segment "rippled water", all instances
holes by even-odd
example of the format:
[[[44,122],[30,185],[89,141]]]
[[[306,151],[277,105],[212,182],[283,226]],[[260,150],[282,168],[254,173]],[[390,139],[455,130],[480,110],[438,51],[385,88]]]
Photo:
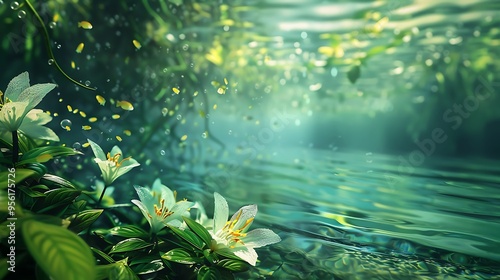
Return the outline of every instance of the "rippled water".
[[[433,159],[431,164],[413,169],[402,167],[399,157],[365,153],[304,149],[275,149],[271,155],[239,166],[232,160],[218,161],[219,168],[212,170],[204,180],[208,187],[207,194],[216,190],[225,194],[233,211],[245,204],[258,203],[259,211],[256,221],[277,231],[284,241],[260,252],[261,264],[259,268],[261,274],[272,273],[274,279],[448,279],[487,279],[500,274],[500,176],[500,162],[495,161],[451,159]]]

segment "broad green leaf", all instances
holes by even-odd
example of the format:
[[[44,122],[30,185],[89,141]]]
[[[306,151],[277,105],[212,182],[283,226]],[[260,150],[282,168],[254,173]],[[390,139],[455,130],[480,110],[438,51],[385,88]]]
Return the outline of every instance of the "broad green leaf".
[[[74,199],[80,195],[81,191],[77,190],[69,189],[56,189],[45,192],[46,196],[44,200],[41,208],[39,211],[39,213],[45,212],[52,209],[65,205],[69,205]]]
[[[237,256],[228,248],[222,248],[217,250],[216,249],[215,253],[221,256],[232,259],[237,260],[243,260]]]
[[[162,261],[158,259],[151,262],[147,263],[140,264],[133,268],[135,272],[140,275],[143,274],[147,274],[162,270],[162,269],[166,268],[165,267]]]
[[[10,169],[15,172],[11,172],[8,171],[0,172],[0,189],[5,189],[10,185],[8,184],[12,183],[17,186],[19,184],[28,178],[33,176],[37,174],[36,173],[35,171],[29,169],[13,168],[14,169]]]
[[[72,220],[71,219],[71,223],[68,228],[74,232],[78,233],[90,227],[91,224],[101,215],[104,210],[102,209],[95,209],[91,210],[85,210],[81,212]]]
[[[118,266],[121,266],[121,264],[113,263],[109,264],[103,265],[97,265],[96,268],[96,276],[95,280],[100,280],[109,279],[109,277],[114,269],[117,269]]]
[[[32,170],[36,172],[36,177],[39,178],[45,175],[48,171],[47,167],[43,164],[39,163],[32,163],[34,164],[30,164],[24,165],[24,168]]]
[[[200,250],[204,247],[204,244],[202,240],[197,235],[190,231],[186,230],[181,230],[175,227],[173,227],[169,226],[169,227],[174,233],[187,242],[192,245],[196,248]]]
[[[207,229],[192,219],[191,219],[187,217],[183,217],[183,219],[186,223],[189,228],[199,237],[201,238],[206,245],[210,245],[212,240],[210,233],[206,230]]]
[[[358,65],[353,65],[349,71],[347,72],[347,76],[349,80],[352,84],[354,84],[360,76],[360,71],[361,73],[360,66]]]
[[[247,263],[243,261],[240,261],[232,259],[223,259],[217,263],[217,265],[222,267],[231,271],[237,272],[241,272],[245,271],[249,269],[249,267]]]
[[[195,264],[202,261],[202,259],[200,258],[195,257],[188,251],[182,248],[176,248],[164,253],[161,257],[165,260],[175,262],[183,264]]]
[[[109,280],[133,280],[137,279],[138,280],[139,278],[132,270],[128,265],[121,263],[117,263],[118,265],[114,267],[109,276]]]
[[[29,251],[37,263],[44,271],[48,275],[53,279],[58,280],[76,280],[81,279],[83,280],[95,278],[95,260],[88,245],[78,236],[65,228],[43,223],[30,219],[21,222],[22,235]]]
[[[113,228],[108,231],[109,234],[122,237],[129,238],[135,237],[144,239],[149,237],[149,234],[141,228],[137,226],[133,225],[127,225],[123,226],[118,226]]]
[[[137,238],[130,238],[122,241],[113,246],[109,253],[111,254],[114,253],[119,253],[133,251],[145,248],[152,246],[153,245],[141,239]]]
[[[214,267],[213,266],[211,267],[203,266],[198,270],[197,280],[220,280],[221,278],[220,272]]]
[[[82,154],[82,153],[75,150],[73,148],[60,146],[43,146],[31,150],[23,154],[18,163],[16,164],[19,166],[26,164],[33,163],[42,163],[59,156],[66,156]]]
[[[34,189],[30,187],[22,186],[17,186],[17,189],[24,193],[28,196],[32,198],[40,197],[44,197],[45,195],[43,192],[37,191]]]

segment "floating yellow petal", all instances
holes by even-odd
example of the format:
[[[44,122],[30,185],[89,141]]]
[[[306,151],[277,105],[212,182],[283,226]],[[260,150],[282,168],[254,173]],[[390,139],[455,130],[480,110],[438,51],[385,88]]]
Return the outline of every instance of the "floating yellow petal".
[[[86,130],[91,130],[91,126],[87,125],[85,125],[81,127],[83,128],[81,129]]]
[[[186,140],[188,136],[187,135],[183,135],[180,139],[181,141],[185,141]]]
[[[99,95],[96,95],[96,99],[100,105],[104,106],[104,105],[106,102],[105,98]]]
[[[218,106],[216,105],[218,104],[214,104],[213,107],[214,110],[216,110]]]
[[[123,101],[118,101],[116,104],[117,107],[121,107],[122,109],[130,111],[134,109],[133,105],[130,102],[122,100]]]
[[[136,49],[140,49],[142,47],[139,41],[138,41],[134,39],[133,41],[132,41],[134,46],[135,46]]]
[[[82,111],[80,111],[79,114],[83,117],[85,118],[86,117],[86,113]]]
[[[117,135],[116,138],[117,140],[121,142],[122,140],[122,138],[121,137]]]
[[[224,79],[224,83],[227,85],[228,85],[228,81],[225,77]]]
[[[76,65],[74,61],[71,61],[71,65],[72,69],[75,69],[76,67]]]
[[[71,130],[70,126],[65,126],[64,129],[65,127],[66,131],[70,131]]]
[[[81,43],[77,46],[76,51],[77,53],[81,53],[82,52],[84,47],[84,43]]]
[[[89,122],[91,122],[92,123],[97,121],[98,119],[95,117],[91,117],[90,119],[89,117]]]
[[[93,27],[91,23],[87,21],[82,21],[78,22],[78,27],[85,29],[92,29]]]
[[[86,148],[90,146],[90,144],[91,143],[87,142],[83,144],[82,143],[82,147]]]
[[[53,18],[53,22],[58,22],[60,18],[60,16],[57,12],[56,14],[54,14]]]
[[[116,114],[112,115],[112,118],[115,119],[119,119],[120,117],[120,115]]]
[[[179,94],[180,92],[180,90],[179,89],[174,87],[173,89],[172,87],[172,91],[176,94]]]
[[[125,130],[123,131],[125,135],[130,136],[131,136],[131,131],[129,130]]]
[[[73,110],[71,106],[69,105],[67,105],[67,110],[70,112],[74,111]]]

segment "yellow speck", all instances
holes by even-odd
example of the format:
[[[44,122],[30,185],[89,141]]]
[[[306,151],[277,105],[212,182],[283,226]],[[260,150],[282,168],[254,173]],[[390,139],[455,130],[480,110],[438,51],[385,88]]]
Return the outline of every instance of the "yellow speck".
[[[81,129],[86,130],[91,130],[91,126],[87,125],[85,125],[81,127],[83,128]]]
[[[225,77],[224,80],[225,85],[228,85],[228,81]]]
[[[65,126],[66,131],[70,131],[71,130],[70,126]]]
[[[121,137],[117,135],[116,138],[117,140],[121,142],[122,140],[122,138]]]
[[[96,95],[96,99],[100,105],[104,106],[104,105],[106,102],[105,98],[99,95]]]
[[[112,115],[112,118],[115,119],[119,119],[120,117],[120,115],[116,114]]]
[[[116,104],[117,107],[121,107],[122,109],[130,111],[134,109],[133,105],[129,102],[124,100],[120,101],[119,100]]]
[[[85,29],[92,29],[93,27],[91,23],[87,21],[82,21],[78,22],[78,27]]]
[[[64,100],[61,98],[57,101],[62,102]]]
[[[82,111],[80,111],[79,114],[83,117],[85,118],[86,117],[86,113]]]
[[[95,117],[91,117],[90,119],[89,117],[89,122],[93,123],[97,121],[98,119]]]
[[[200,108],[199,113],[199,114],[202,118],[206,117],[206,113],[202,110]]]
[[[76,65],[74,61],[71,61],[71,68],[74,69],[76,68]]]
[[[179,94],[180,92],[181,91],[177,88],[173,87],[172,90],[175,94]]]
[[[214,104],[213,107],[214,110],[218,109],[217,108],[217,104]]]
[[[183,135],[180,139],[181,141],[185,141],[188,137],[187,135]]]
[[[84,43],[81,43],[77,46],[76,51],[77,53],[81,53],[82,52],[84,47]]]
[[[141,46],[140,42],[134,39],[132,42],[133,42],[133,46],[134,45],[136,49],[140,49],[141,47]]]
[[[131,131],[129,130],[124,130],[123,133],[128,136],[131,136]]]
[[[67,108],[69,112],[72,112],[73,110],[71,106],[69,105],[67,105]]]
[[[193,95],[195,97],[199,94],[198,90],[197,92],[196,90]]]
[[[73,110],[72,113],[74,114],[78,113],[79,109],[77,109],[77,108]]]
[[[60,18],[60,16],[57,12],[56,14],[54,14],[53,18],[53,22],[58,22]]]
[[[91,143],[87,142],[83,144],[82,143],[82,147],[86,148],[90,146],[90,144]]]
[[[226,88],[224,87],[219,87],[217,91],[220,95],[221,93],[221,95],[226,93]]]
[[[58,115],[58,113],[56,111],[53,115],[55,116],[53,117],[57,117]]]

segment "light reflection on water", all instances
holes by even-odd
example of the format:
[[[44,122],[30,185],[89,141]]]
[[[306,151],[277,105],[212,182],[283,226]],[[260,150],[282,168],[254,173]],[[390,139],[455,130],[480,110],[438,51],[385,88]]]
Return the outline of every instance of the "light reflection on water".
[[[499,171],[491,161],[474,161],[467,165],[463,162],[444,159],[433,159],[429,167],[416,167],[412,175],[400,173],[398,157],[372,154],[293,149],[278,152],[266,159],[256,160],[249,165],[244,165],[233,175],[226,173],[225,178],[212,176],[208,179],[220,184],[211,184],[207,193],[218,191],[226,196],[233,211],[244,204],[257,203],[260,208],[256,221],[277,231],[284,241],[268,250],[264,249],[262,265],[275,273],[278,278],[297,277],[304,279],[313,279],[322,273],[347,279],[372,277],[404,279],[409,276],[439,276],[451,275],[474,279],[478,279],[499,273],[500,261],[500,192],[498,188],[500,180],[494,173]],[[305,266],[299,266],[305,259],[311,262]],[[295,258],[289,254],[299,254]]]

